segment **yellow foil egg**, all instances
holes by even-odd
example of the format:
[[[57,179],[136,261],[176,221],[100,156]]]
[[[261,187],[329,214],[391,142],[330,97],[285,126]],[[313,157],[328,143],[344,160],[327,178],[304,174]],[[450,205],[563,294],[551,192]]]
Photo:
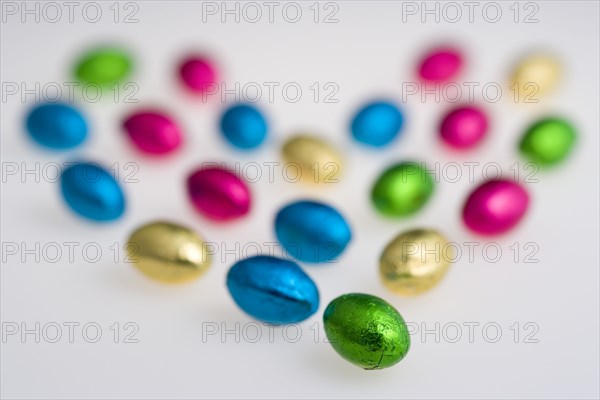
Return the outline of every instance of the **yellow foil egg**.
[[[401,295],[415,295],[426,291],[436,286],[446,273],[454,256],[453,248],[443,236],[434,230],[414,229],[403,233],[394,238],[385,248],[380,258],[380,276],[385,286],[392,291]]]
[[[519,62],[513,72],[511,80],[511,89],[515,96],[516,102],[536,102],[542,96],[550,92],[557,84],[560,78],[562,71],[561,65],[556,59],[548,55],[539,54],[530,56]]]
[[[282,149],[282,155],[286,165],[286,171],[289,170],[288,174],[293,178],[295,173],[292,169],[294,165],[301,176],[301,180],[308,183],[338,183],[342,170],[342,158],[339,153],[326,142],[313,136],[305,135],[295,135],[285,143]]]
[[[127,249],[130,262],[147,276],[159,281],[169,283],[180,283],[190,281],[199,277],[208,269],[211,259],[205,242],[199,235],[187,228],[173,223],[158,221],[142,226],[133,232],[128,240]]]

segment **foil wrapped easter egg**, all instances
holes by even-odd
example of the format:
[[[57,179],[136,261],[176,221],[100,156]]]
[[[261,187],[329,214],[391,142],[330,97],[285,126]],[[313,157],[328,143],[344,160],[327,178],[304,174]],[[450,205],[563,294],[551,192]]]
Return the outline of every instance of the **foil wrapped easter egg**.
[[[323,319],[326,335],[331,345],[338,354],[350,362],[364,369],[370,370],[381,369],[393,366],[404,358],[410,349],[410,335],[406,324],[402,316],[392,305],[377,297],[368,294],[352,293],[343,295],[333,300],[324,311]]]
[[[38,143],[49,148],[61,150],[70,149],[78,146],[87,138],[88,130],[88,126],[84,117],[79,110],[70,104],[60,103],[45,103],[36,106],[32,109],[26,119],[26,125],[29,135]]]
[[[457,76],[461,69],[463,61],[461,53],[456,49],[448,47],[440,47],[442,48],[433,49],[424,56],[419,66],[418,73],[423,80],[429,82],[442,82],[447,81]]]
[[[208,58],[198,55],[192,55],[182,61],[179,67],[179,76],[184,85],[193,93],[200,94],[217,90],[217,73],[214,65]]]
[[[376,101],[367,104],[358,111],[352,120],[350,130],[355,140],[364,144],[375,147],[382,147],[390,143],[397,137],[401,130],[404,121],[403,116],[398,107],[390,101]]]
[[[256,148],[262,144],[266,137],[268,128],[266,119],[260,111],[254,106],[247,104],[236,104],[227,109],[221,118],[221,132],[228,142],[239,149],[247,150]]]
[[[96,164],[92,163],[77,163],[70,166],[62,172],[60,179],[61,190],[64,199],[70,209],[82,216],[91,220],[100,221],[109,221],[117,219],[122,215],[125,209],[125,198],[123,192],[118,183],[109,172]]]
[[[499,179],[488,181],[479,186],[469,195],[463,209],[463,219],[465,224],[474,232],[486,235],[494,235],[503,233],[511,229],[518,224],[526,212],[529,204],[529,196],[523,187],[517,183],[508,180]]]
[[[141,226],[132,233],[127,242],[128,261],[148,277],[166,283],[182,283],[196,279],[206,272],[210,265],[211,259],[204,240],[198,234],[186,227],[168,222],[158,221]]]
[[[568,156],[576,140],[576,132],[571,123],[564,119],[560,118],[551,117],[538,120],[528,128],[522,138],[519,147],[522,154],[530,160],[542,166],[550,166],[559,163]]]
[[[319,202],[305,200],[292,203],[284,207],[277,213],[275,221],[275,231],[277,238],[287,252],[293,257],[302,261],[314,263],[331,262],[337,259],[351,240],[351,229],[343,216],[331,206]]]
[[[387,216],[394,217],[400,217],[409,215],[419,210],[428,200],[434,189],[434,179],[422,164],[414,162],[402,162],[391,167],[384,171],[377,180],[372,189],[371,194],[372,201],[376,209],[381,213]]]
[[[562,69],[560,63],[552,56],[545,54],[534,54],[528,56],[519,62],[515,67],[512,74],[510,87],[515,93],[515,98],[520,102],[538,102],[540,98],[549,93],[556,87],[562,74]]]
[[[134,113],[125,119],[123,126],[128,136],[137,148],[146,153],[153,154],[164,154],[169,153],[176,149],[181,145],[182,139],[182,135],[178,126],[171,117],[159,111],[147,110]]]
[[[440,128],[440,135],[444,142],[455,148],[462,149],[470,148],[478,144],[484,137],[488,129],[488,122],[487,117],[484,112],[480,108],[472,106],[463,106],[451,110],[443,119]]]
[[[293,165],[299,168],[299,172],[303,181],[309,183],[334,183],[338,182],[342,167],[342,157],[336,150],[323,140],[309,135],[297,135],[286,141],[282,149],[283,158],[286,164]]]
[[[100,48],[89,52],[80,59],[75,68],[75,74],[78,79],[85,84],[95,84],[104,87],[108,87],[116,83],[123,81],[129,74],[132,68],[132,63],[130,57],[124,50],[117,48]]]
[[[249,212],[251,205],[251,194],[249,189],[244,181],[234,173],[224,168],[209,166],[198,169],[187,178],[187,186],[189,197],[195,209],[208,218],[219,221],[224,221],[236,219],[245,215]]]
[[[232,266],[227,275],[227,287],[232,297],[238,306],[247,313],[258,320],[273,324],[284,324],[301,322],[315,313],[319,305],[319,295],[317,287],[310,277],[293,261],[270,256],[256,256],[240,260]]]
[[[388,243],[380,257],[380,276],[385,286],[392,291],[401,295],[415,295],[429,290],[438,284],[441,279],[445,276],[451,261],[454,257],[453,249],[444,236],[433,230],[423,229],[415,229],[403,233],[395,237],[392,241]]]

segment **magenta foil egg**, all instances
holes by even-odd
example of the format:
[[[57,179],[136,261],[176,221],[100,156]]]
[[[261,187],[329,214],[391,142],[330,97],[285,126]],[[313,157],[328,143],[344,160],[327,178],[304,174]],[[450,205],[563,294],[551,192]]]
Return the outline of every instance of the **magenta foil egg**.
[[[141,111],[133,114],[127,118],[123,124],[124,128],[132,142],[143,152],[153,154],[166,154],[178,148],[182,141],[182,135],[180,130],[176,123],[168,116],[163,113],[154,111]]]
[[[438,48],[426,54],[422,61],[419,68],[419,74],[422,79],[429,82],[440,82],[447,81],[456,76],[459,72],[462,66],[462,57],[459,51],[452,48],[447,47],[445,48]]]
[[[245,182],[234,173],[219,167],[205,167],[197,170],[188,177],[187,183],[188,193],[195,209],[208,218],[219,221],[225,221],[235,219],[244,216],[249,212],[251,205],[251,194]]]
[[[484,112],[479,108],[472,106],[463,106],[455,109],[449,112],[443,119],[440,128],[440,134],[442,139],[449,145],[455,148],[464,149],[472,147],[481,141],[488,129],[488,119]]]
[[[498,179],[485,182],[471,193],[466,202],[463,211],[463,219],[466,225],[474,232],[486,235],[494,235],[503,233],[516,226],[527,210],[529,202],[529,196],[523,187],[515,182],[507,180]]]
[[[179,71],[180,77],[185,86],[191,91],[195,93],[200,94],[207,92],[211,92],[216,89],[217,75],[216,70],[212,62],[206,58],[199,56],[191,56],[183,60],[184,61],[180,64]]]

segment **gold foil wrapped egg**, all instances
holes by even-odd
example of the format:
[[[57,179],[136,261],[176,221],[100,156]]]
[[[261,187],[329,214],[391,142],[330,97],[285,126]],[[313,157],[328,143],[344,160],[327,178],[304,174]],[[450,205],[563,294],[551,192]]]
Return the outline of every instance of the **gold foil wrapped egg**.
[[[158,221],[144,225],[134,231],[128,239],[127,250],[130,262],[147,276],[159,281],[169,283],[180,283],[193,280],[201,276],[209,267],[211,260],[206,244],[200,236],[188,228],[169,222]]]
[[[548,55],[540,54],[534,54],[522,60],[516,65],[511,78],[511,89],[515,95],[516,102],[537,102],[539,98],[548,93],[557,85],[562,73],[562,69],[560,63],[554,58]]]
[[[403,233],[394,238],[385,248],[380,258],[380,276],[385,286],[392,291],[401,295],[415,295],[426,291],[436,286],[446,273],[454,256],[453,249],[442,235],[433,230],[415,229]]]
[[[293,175],[291,166],[294,165],[299,169],[298,173],[301,174],[302,181],[309,183],[337,183],[341,175],[342,165],[342,158],[339,153],[326,142],[313,136],[301,134],[293,137],[286,142],[282,149],[282,156],[286,164],[286,169],[290,169],[289,175]]]

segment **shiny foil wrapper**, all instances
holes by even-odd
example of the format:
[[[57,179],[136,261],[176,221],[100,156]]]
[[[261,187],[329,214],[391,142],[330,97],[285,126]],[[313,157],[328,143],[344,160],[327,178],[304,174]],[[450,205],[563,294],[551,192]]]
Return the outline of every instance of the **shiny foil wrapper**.
[[[433,230],[416,229],[401,234],[394,238],[385,248],[380,258],[380,276],[385,286],[395,293],[403,295],[415,295],[427,291],[436,286],[446,273],[454,256],[454,249],[442,235]]]
[[[535,54],[527,57],[520,61],[515,67],[512,74],[510,88],[515,94],[516,101],[526,103],[539,101],[539,98],[548,94],[557,86],[562,74],[562,67],[558,61],[550,55],[540,54]]]
[[[351,293],[336,298],[328,305],[324,313],[323,319],[325,331],[329,342],[337,353],[350,362],[364,369],[370,370],[387,368],[396,364],[405,357],[410,347],[410,335],[404,319],[394,307],[380,298],[371,295],[358,293]]]
[[[338,151],[322,140],[312,136],[302,134],[293,137],[285,143],[282,149],[282,155],[285,163],[298,166],[302,182],[315,184],[324,183],[337,183],[342,173],[342,169],[343,163],[342,158]],[[292,175],[293,167],[290,172]]]
[[[204,274],[210,265],[211,259],[204,241],[200,236],[188,228],[172,223],[159,221],[151,223],[143,226],[134,231],[127,242],[127,250],[130,262],[144,274],[158,281],[169,283],[179,283],[194,280]]]

